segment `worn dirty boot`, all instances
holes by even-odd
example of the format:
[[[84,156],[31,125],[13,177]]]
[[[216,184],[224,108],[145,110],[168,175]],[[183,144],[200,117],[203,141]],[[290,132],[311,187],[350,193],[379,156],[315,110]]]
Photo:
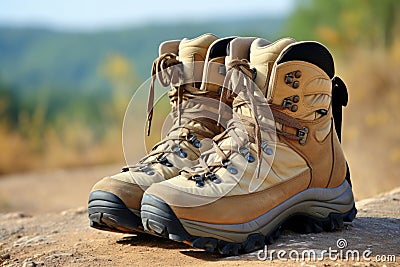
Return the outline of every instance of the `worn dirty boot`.
[[[233,61],[229,65],[224,89],[229,89],[233,98],[233,119],[229,121],[226,131],[214,138],[214,149],[203,153],[199,165],[182,171],[179,176],[151,186],[146,190],[142,200],[141,215],[145,229],[208,251],[218,250],[221,254],[232,255],[249,252],[262,248],[279,236],[279,229],[283,226],[306,233],[337,229],[354,219],[356,212],[349,174],[335,125],[341,123],[341,118],[335,115],[345,102],[347,91],[339,78],[334,78],[334,63],[330,52],[318,42],[296,42],[291,39],[283,39],[272,44],[257,38],[253,43],[250,52],[250,64],[245,61]]]
[[[208,70],[215,62],[223,62],[226,55],[226,45],[235,37],[220,39],[208,33],[192,40],[172,41],[165,42],[160,45],[159,51],[160,57],[154,61],[152,75],[164,86],[171,84],[171,89],[168,93],[172,107],[173,126],[165,138],[155,145],[148,155],[141,160],[136,165],[123,168],[122,172],[113,176],[104,178],[93,187],[89,199],[88,209],[91,226],[103,230],[122,232],[128,232],[142,231],[140,215],[140,204],[143,193],[151,184],[163,181],[177,175],[182,168],[196,165],[201,149],[208,149],[202,140],[212,138],[224,130],[218,123],[219,98],[218,87],[209,86],[202,82],[204,70],[207,82],[218,83],[219,80],[224,80],[224,73],[213,73],[214,70]],[[148,118],[148,130],[150,127],[153,113],[154,85],[152,85],[149,95]],[[221,119],[227,121],[228,117]]]

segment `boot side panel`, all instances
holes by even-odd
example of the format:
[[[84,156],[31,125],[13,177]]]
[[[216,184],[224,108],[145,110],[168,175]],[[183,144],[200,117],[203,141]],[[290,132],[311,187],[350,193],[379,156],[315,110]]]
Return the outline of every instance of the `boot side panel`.
[[[305,159],[311,171],[311,179],[309,187],[335,187],[341,184],[345,178],[346,172],[346,161],[335,131],[334,128],[332,119],[329,112],[329,114],[314,121],[302,121],[301,123],[303,126],[308,128],[308,134],[306,142],[304,145],[300,144],[298,140],[293,140],[281,136],[281,140],[286,143]],[[322,139],[321,129],[327,128],[327,127],[323,125],[329,125],[327,135]]]

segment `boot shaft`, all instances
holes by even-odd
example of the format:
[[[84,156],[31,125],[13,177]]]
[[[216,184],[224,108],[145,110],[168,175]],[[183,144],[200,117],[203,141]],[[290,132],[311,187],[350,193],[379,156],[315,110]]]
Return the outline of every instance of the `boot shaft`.
[[[182,62],[183,66],[183,80],[184,84],[189,84],[193,86],[198,82],[202,80],[203,74],[204,63],[206,59],[207,52],[208,52],[211,44],[218,39],[215,35],[211,34],[205,34],[193,39],[188,39],[186,38],[181,41],[179,45],[178,59]]]
[[[206,56],[205,64],[204,65],[202,82],[201,86],[201,90],[206,91],[218,92],[223,84],[225,77],[226,72],[225,65],[225,61],[229,51],[229,43],[236,37],[228,37],[226,38],[218,39],[211,44]]]
[[[342,183],[346,175],[346,161],[335,128],[332,113],[332,79],[334,75],[334,61],[329,51],[322,45],[316,42],[299,42],[287,46],[280,54],[273,67],[267,93],[267,97],[272,109],[293,118],[301,125],[301,129],[295,128],[277,123],[277,128],[284,132],[297,136],[298,140],[281,135],[280,140],[285,143],[304,158],[311,171],[310,187],[336,187]]]
[[[326,115],[331,106],[332,86],[332,80],[334,73],[334,64],[333,59],[329,51],[319,43],[313,42],[299,42],[286,47],[279,56],[274,64],[268,90],[267,97],[273,105],[281,106],[282,112],[294,118],[301,120],[314,120],[322,116]]]
[[[250,65],[257,70],[257,74],[254,81],[265,97],[267,91],[269,82],[273,66],[277,58],[285,47],[295,42],[295,40],[291,38],[284,38],[272,43],[264,39],[259,38],[253,42],[251,46],[250,61]]]
[[[260,156],[261,166],[261,179],[265,178],[265,183],[260,186],[258,190],[262,190],[276,183],[309,173],[309,187],[335,187],[342,183],[346,175],[346,161],[336,133],[332,113],[332,79],[334,75],[334,66],[333,59],[329,51],[319,43],[313,42],[301,42],[295,43],[294,39],[286,38],[269,45],[268,41],[254,40],[250,50],[250,65],[257,69],[257,77],[265,77],[263,81],[254,80],[258,87],[265,84],[264,80],[269,80],[266,92],[256,90],[250,94],[242,90],[233,101],[234,120],[243,119],[251,123],[245,128],[250,139],[251,157]],[[258,141],[255,126],[255,114],[261,114],[271,106],[276,121],[275,126],[278,134],[275,138],[263,130]],[[254,176],[257,169],[250,165],[246,167],[245,176],[250,176],[241,180],[240,183],[248,183]],[[233,145],[237,142],[227,137],[220,145],[225,150],[238,149]],[[262,128],[271,124],[271,117],[259,115],[257,119]],[[257,142],[264,143],[268,138],[270,145],[266,146],[262,145],[262,154],[257,156]],[[249,106],[249,97],[253,97],[255,103],[254,107]],[[293,124],[281,123],[282,118],[292,120]],[[242,190],[233,190],[228,194],[242,194]],[[217,174],[222,176],[224,171],[218,170]],[[240,132],[240,128],[233,130]],[[274,171],[270,172],[270,166]]]
[[[159,46],[159,51],[158,49],[159,56],[162,56],[164,54],[171,53],[177,55],[178,55],[179,49],[180,40],[170,40],[162,42]]]

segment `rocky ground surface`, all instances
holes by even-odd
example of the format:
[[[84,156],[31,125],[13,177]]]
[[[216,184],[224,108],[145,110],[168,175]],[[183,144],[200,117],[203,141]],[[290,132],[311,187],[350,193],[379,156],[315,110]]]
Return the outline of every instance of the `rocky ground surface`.
[[[90,228],[85,206],[60,211],[44,212],[6,212],[0,213],[0,266],[168,266],[185,265],[206,266],[210,265],[225,266],[254,265],[267,266],[289,266],[293,265],[308,266],[340,266],[344,265],[357,266],[400,266],[400,187],[390,192],[376,197],[357,202],[358,214],[354,222],[342,230],[333,232],[314,234],[300,234],[287,231],[283,232],[282,236],[266,249],[268,255],[265,260],[265,251],[257,251],[249,254],[232,257],[225,257],[189,247],[187,245],[144,234],[136,235],[127,235],[100,231]],[[315,253],[315,259],[304,254],[304,261],[301,255],[304,250]],[[331,253],[331,260],[324,250],[338,250]],[[27,178],[25,190],[30,190]],[[280,255],[284,259],[279,259],[277,252],[283,250]],[[23,196],[25,192],[13,191]],[[41,203],[46,203],[47,199],[41,199]],[[357,252],[361,258],[357,260]],[[341,255],[341,259],[334,258]],[[321,259],[323,252],[325,257]],[[273,259],[268,258],[272,255]]]

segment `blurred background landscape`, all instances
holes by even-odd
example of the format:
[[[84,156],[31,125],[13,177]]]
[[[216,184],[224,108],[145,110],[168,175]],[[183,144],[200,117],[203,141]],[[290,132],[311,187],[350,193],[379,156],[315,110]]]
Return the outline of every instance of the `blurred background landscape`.
[[[211,32],[221,37],[234,35],[263,37],[272,41],[288,35],[299,40],[317,40],[326,45],[334,54],[337,75],[342,77],[347,84],[350,100],[344,112],[343,145],[350,165],[356,198],[361,199],[390,190],[400,184],[400,97],[400,2],[396,0],[367,0],[305,1],[284,0],[279,7],[274,1],[254,1],[252,11],[224,0],[212,11],[211,2],[205,1],[209,6],[198,9],[182,7],[183,2],[165,10],[155,8],[154,17],[150,13],[146,15],[148,19],[139,22],[121,21],[111,25],[82,24],[77,20],[63,26],[46,21],[13,18],[7,14],[9,5],[16,5],[25,1],[3,1],[0,6],[0,50],[0,180],[25,172],[48,172],[75,167],[84,167],[108,164],[124,164],[121,141],[122,123],[126,107],[136,88],[150,76],[152,62],[157,55],[159,43],[169,39],[193,38],[203,33]],[[13,209],[7,202],[4,192],[8,189],[3,186],[3,197],[0,190],[0,211]],[[76,16],[86,17],[78,8],[86,9],[76,3]],[[24,2],[27,6],[21,5],[21,9],[28,9],[37,2],[28,3]],[[36,9],[40,9],[48,1],[38,1]],[[94,2],[93,13],[104,2]],[[157,1],[148,2],[150,8],[162,3]],[[63,16],[63,6],[59,3],[58,16]],[[117,7],[109,13],[126,12]],[[229,5],[226,10],[217,8],[224,4]],[[48,7],[44,12],[57,12]],[[197,12],[191,20],[191,12]],[[104,173],[96,179],[111,173]]]

